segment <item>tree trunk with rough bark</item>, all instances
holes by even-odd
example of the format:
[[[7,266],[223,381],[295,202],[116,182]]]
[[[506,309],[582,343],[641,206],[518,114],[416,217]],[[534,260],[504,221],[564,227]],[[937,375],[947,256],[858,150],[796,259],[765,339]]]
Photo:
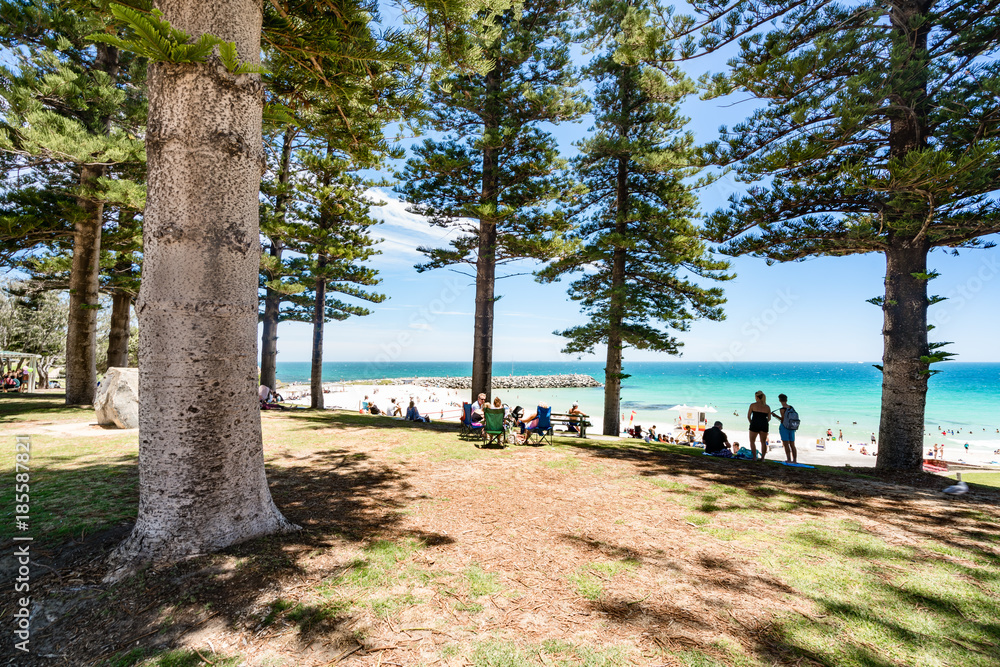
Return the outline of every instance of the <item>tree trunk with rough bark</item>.
[[[99,307],[99,268],[103,214],[103,204],[82,196],[78,202],[83,213],[75,225],[72,262],[69,280],[69,312],[67,324],[66,363],[65,372],[66,394],[65,401],[67,405],[79,405],[92,404],[95,397],[97,380],[96,357],[97,311]],[[80,183],[83,188],[92,188],[96,186],[96,180],[104,175],[104,166],[87,166],[81,168]]]
[[[483,148],[481,205],[492,207],[491,214],[480,217],[478,251],[476,269],[473,364],[471,383],[471,402],[476,401],[480,393],[485,394],[488,401],[491,397],[494,305],[495,301],[496,251],[497,238],[496,213],[498,206],[498,150],[491,143],[499,129],[499,110],[497,106],[496,97],[501,85],[499,74],[495,69],[486,75],[486,103],[489,107],[484,124],[484,135],[487,139],[487,145]]]
[[[128,358],[130,330],[130,314],[132,299],[129,293],[121,291],[115,291],[112,296],[112,310],[110,324],[107,360],[108,367],[128,367],[129,363]]]
[[[887,249],[883,332],[884,340],[882,402],[878,446],[877,467],[884,469],[903,469],[916,470],[920,468],[923,454],[925,405],[928,386],[928,364],[920,359],[929,354],[927,328],[927,280],[914,276],[926,273],[929,246],[918,243],[912,247],[897,242]]]
[[[104,203],[92,200],[85,192],[78,200],[83,215],[75,225],[72,263],[69,281],[70,307],[67,325],[66,363],[65,372],[66,394],[65,400],[67,405],[92,404],[96,395],[97,375],[96,367],[97,323],[100,254]],[[95,47],[95,69],[105,72],[112,81],[116,80],[119,68],[119,50],[111,45],[97,43]],[[103,165],[85,165],[81,167],[80,182],[82,190],[96,189],[97,180],[106,174]],[[111,114],[102,120],[104,133],[111,134]]]
[[[624,296],[626,257],[626,248],[616,247],[612,259],[612,279],[609,310],[607,358],[605,372],[605,394],[603,434],[616,436],[621,433],[620,410],[620,400],[623,344],[621,328],[625,310]],[[616,180],[616,233],[620,239],[627,233],[628,187],[628,167],[626,158],[619,158]]]
[[[313,332],[311,366],[311,407],[315,409],[324,409],[323,383],[322,378],[323,339],[324,335],[326,287],[326,281],[323,275],[327,262],[325,257],[321,256],[317,260],[319,278],[316,280],[315,293],[315,303],[313,317]]]
[[[294,529],[273,503],[265,475],[257,391],[256,340],[258,310],[259,240],[258,195],[263,163],[261,129],[263,96],[260,75],[232,75],[215,60],[202,64],[152,63],[149,68],[148,195],[144,224],[144,259],[139,299],[140,409],[139,497],[138,518],[131,535],[113,552],[111,580],[123,576],[145,561],[173,561],[192,554],[209,552],[256,537]],[[174,26],[196,37],[208,32],[236,44],[241,60],[259,63],[262,10],[259,0],[241,0],[220,4],[186,0],[160,0],[156,6]]]

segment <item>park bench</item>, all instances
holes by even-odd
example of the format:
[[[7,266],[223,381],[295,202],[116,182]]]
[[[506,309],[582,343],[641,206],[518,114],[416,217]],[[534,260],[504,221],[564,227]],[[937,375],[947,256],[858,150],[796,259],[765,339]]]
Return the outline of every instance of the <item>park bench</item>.
[[[579,431],[578,436],[582,438],[586,438],[586,428],[593,425],[588,420],[590,416],[583,414],[579,414],[571,415],[567,413],[551,413],[551,423],[553,428],[557,425],[562,425],[565,429],[569,424],[571,420],[576,421],[576,425]]]

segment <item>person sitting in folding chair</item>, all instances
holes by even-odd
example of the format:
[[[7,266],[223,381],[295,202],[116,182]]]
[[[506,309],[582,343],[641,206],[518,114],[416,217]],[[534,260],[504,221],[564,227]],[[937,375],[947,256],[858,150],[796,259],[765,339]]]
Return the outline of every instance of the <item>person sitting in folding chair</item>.
[[[521,426],[521,433],[526,436],[526,443],[531,444],[544,444],[547,442],[551,445],[552,428],[551,421],[551,407],[544,403],[540,403],[537,408],[535,413],[526,418]],[[532,442],[531,437],[536,436],[536,440]]]
[[[495,443],[498,447],[504,447],[506,440],[506,432],[504,428],[504,411],[503,407],[497,408],[484,407],[484,412],[483,435],[483,447],[488,447]]]
[[[473,405],[463,401],[463,415],[461,421],[462,428],[461,431],[461,435],[475,434],[475,432],[483,428],[483,423],[473,420]]]

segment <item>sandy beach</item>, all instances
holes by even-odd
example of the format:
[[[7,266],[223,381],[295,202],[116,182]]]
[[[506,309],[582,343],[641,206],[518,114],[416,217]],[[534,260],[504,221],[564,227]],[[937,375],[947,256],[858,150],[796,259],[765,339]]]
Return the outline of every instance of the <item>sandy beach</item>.
[[[324,402],[327,409],[359,410],[362,400],[374,401],[383,412],[389,412],[394,398],[404,414],[410,400],[414,400],[420,413],[430,417],[432,421],[459,421],[462,413],[461,405],[468,397],[468,390],[452,389],[420,385],[393,385],[370,383],[324,383]],[[799,463],[839,466],[875,467],[876,461],[871,443],[824,438],[822,433],[799,431],[796,440]],[[1000,470],[1000,455],[964,453],[958,445],[946,452],[946,461],[951,465],[986,466]],[[289,384],[278,389],[287,404],[310,406],[310,387],[306,384]],[[602,419],[598,414],[588,417],[592,425],[588,430],[588,437],[613,439],[613,436],[602,436]],[[785,460],[784,450],[775,432],[772,436],[768,458],[777,461]],[[730,442],[738,442],[742,446],[749,447],[749,438],[746,431],[726,428]],[[860,453],[863,446],[869,455]],[[523,405],[530,412],[533,406]]]

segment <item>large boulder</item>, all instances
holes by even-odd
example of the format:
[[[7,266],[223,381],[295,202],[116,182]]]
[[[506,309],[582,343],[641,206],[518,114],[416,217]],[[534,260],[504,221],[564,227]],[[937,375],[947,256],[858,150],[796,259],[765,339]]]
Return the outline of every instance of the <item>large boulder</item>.
[[[95,402],[96,415],[99,425],[112,426],[124,429],[138,428],[138,369],[113,367],[108,370],[100,384]]]

